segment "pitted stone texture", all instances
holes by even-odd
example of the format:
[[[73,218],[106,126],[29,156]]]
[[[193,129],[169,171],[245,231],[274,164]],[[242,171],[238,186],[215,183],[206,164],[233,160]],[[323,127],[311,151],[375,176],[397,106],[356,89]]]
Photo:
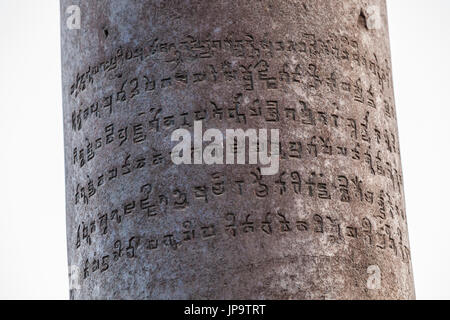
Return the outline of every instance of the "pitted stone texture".
[[[280,1],[258,0],[159,1],[141,0],[93,1],[61,0],[61,19],[66,172],[67,230],[72,299],[410,299],[415,298],[405,212],[401,166],[392,82],[386,8],[383,0],[303,1]],[[194,120],[202,120],[204,129],[280,129],[280,171],[274,176],[261,176],[259,165],[173,165],[169,155],[175,143],[169,138],[176,128],[185,128],[192,132]],[[81,13],[80,29],[68,29],[66,21],[71,14],[65,11],[70,5],[78,5]]]

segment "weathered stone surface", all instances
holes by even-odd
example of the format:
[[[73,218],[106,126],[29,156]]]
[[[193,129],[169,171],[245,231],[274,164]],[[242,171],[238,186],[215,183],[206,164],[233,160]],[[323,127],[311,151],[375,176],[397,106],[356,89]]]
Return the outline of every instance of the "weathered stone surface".
[[[67,207],[67,234],[72,298],[207,299],[226,298],[317,299],[408,299],[415,297],[408,239],[397,128],[393,92],[385,1],[379,0],[307,1],[231,0],[186,1],[127,0],[113,1],[83,1],[61,0],[61,16]],[[204,129],[267,128],[280,130],[280,169],[276,175],[260,175],[259,165],[174,165],[170,157],[172,132],[177,128],[193,129],[193,120],[202,120]]]

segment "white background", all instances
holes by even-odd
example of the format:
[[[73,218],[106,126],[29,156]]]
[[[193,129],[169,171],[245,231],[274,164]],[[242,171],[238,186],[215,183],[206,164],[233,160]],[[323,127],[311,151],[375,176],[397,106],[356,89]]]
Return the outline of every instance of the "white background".
[[[68,288],[65,227],[63,134],[62,121],[59,31],[59,0],[0,0],[0,254],[0,299],[68,299]],[[450,173],[448,168],[450,132],[450,0],[387,0],[388,6],[394,81],[407,206],[410,240],[417,299],[450,299],[450,198],[449,193]]]

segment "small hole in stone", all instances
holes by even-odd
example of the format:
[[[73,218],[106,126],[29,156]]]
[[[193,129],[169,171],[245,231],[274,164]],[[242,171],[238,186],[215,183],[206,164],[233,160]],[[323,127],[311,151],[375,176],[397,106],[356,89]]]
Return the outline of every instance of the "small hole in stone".
[[[104,29],[103,31],[106,38],[108,38],[109,34],[109,33],[108,29]]]
[[[360,14],[358,18],[358,24],[360,27],[367,28],[367,26],[366,17],[362,9],[360,12]]]

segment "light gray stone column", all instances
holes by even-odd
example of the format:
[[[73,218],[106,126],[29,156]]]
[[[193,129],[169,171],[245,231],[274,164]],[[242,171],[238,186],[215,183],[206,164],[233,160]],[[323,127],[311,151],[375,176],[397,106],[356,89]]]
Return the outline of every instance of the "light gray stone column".
[[[392,80],[386,6],[383,0],[304,1],[232,0],[184,1],[131,0],[103,1],[61,0],[61,17],[68,253],[72,299],[79,299],[218,299],[410,299],[415,298],[404,201],[403,184]],[[173,131],[182,128],[194,133],[194,121],[201,121],[204,131],[215,127],[225,135],[227,129],[279,129],[279,169],[274,175],[262,175],[262,164],[174,164],[171,159]]]

